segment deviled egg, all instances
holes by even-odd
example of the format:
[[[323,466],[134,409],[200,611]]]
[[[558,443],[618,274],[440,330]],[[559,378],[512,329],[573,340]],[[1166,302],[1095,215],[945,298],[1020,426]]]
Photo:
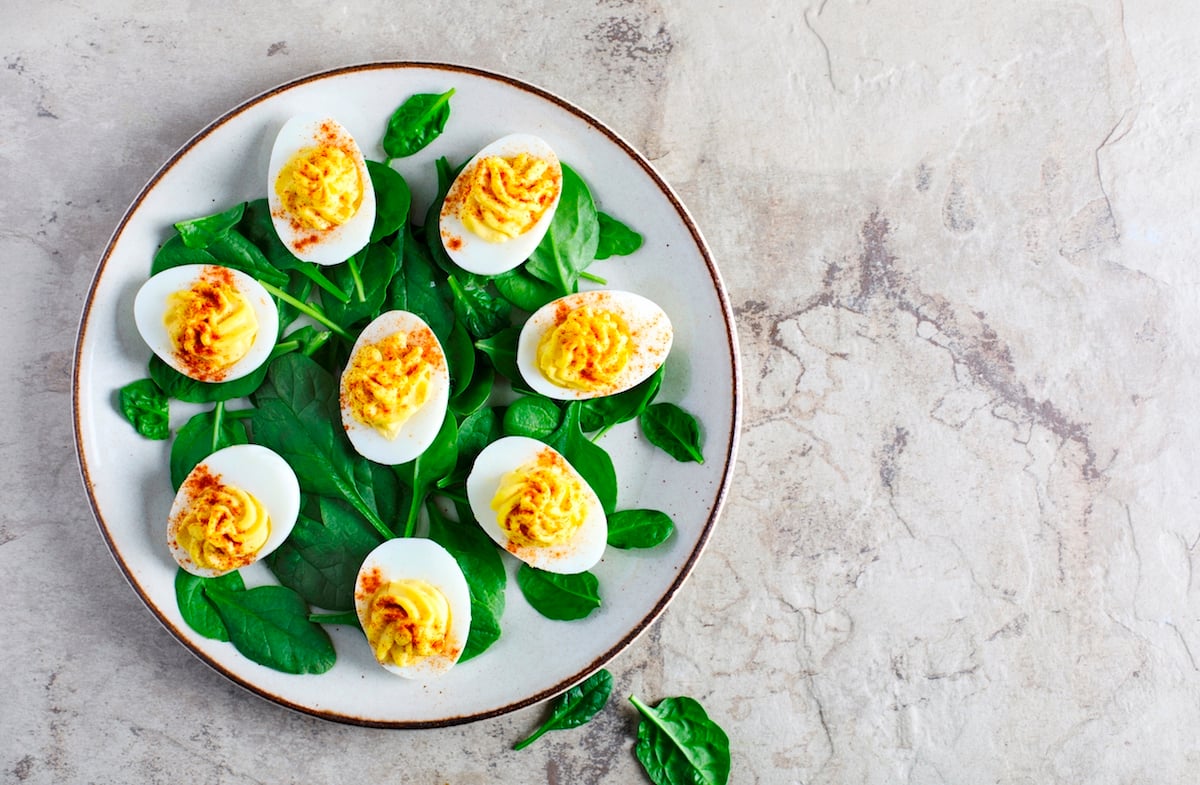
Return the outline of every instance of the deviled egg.
[[[369,241],[376,214],[375,194],[362,152],[352,135],[333,118],[315,116],[297,116],[287,121],[280,130],[272,147],[267,182],[268,202],[274,227],[283,244],[299,259],[325,265],[343,262],[363,248]]]
[[[167,532],[168,547],[179,566],[189,573],[204,577],[216,577],[253,563],[270,554],[287,539],[295,525],[300,507],[300,489],[295,473],[283,458],[268,448],[252,444],[228,446],[208,456],[191,471],[180,487],[169,514]]]
[[[449,189],[441,209],[439,226],[443,246],[454,263],[470,272],[485,275],[496,275],[517,267],[531,255],[546,233],[557,207],[562,188],[562,169],[556,154],[544,140],[530,134],[512,134],[492,142],[468,161]]]
[[[381,314],[362,331],[355,343],[340,382],[340,402],[342,423],[354,448],[369,460],[388,465],[404,463],[417,457],[433,442],[445,418],[450,386],[448,366],[441,344],[431,329],[418,315],[405,311],[395,310]]]
[[[651,300],[630,292],[615,290],[600,290],[571,294],[553,301],[534,312],[521,329],[517,351],[517,365],[526,383],[536,392],[556,400],[578,400],[612,395],[633,387],[653,374],[666,360],[673,342],[673,328],[665,312]]]
[[[354,594],[357,615],[376,659],[382,667],[397,675],[412,679],[440,676],[458,661],[466,644],[471,622],[470,594],[463,572],[452,555],[437,543],[427,539],[401,538],[386,541],[368,554],[358,573]]]
[[[512,436],[499,439],[486,447],[476,459],[467,480],[467,495],[472,512],[482,529],[500,546],[530,566],[550,572],[569,574],[587,571],[601,559],[607,543],[607,519],[597,494],[564,456],[546,444],[528,437]]]
[[[237,270],[213,265],[185,265],[164,270],[147,280],[138,291],[134,304],[135,324],[142,338],[156,355],[175,370],[193,379],[205,382],[229,381],[249,374],[265,362],[272,351],[278,332],[278,311],[269,294],[255,279]]]

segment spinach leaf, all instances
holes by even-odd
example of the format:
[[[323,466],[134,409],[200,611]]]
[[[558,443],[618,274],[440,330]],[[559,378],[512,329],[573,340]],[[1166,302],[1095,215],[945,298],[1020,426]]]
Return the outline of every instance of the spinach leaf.
[[[492,362],[493,366],[498,373],[514,382],[520,382],[522,378],[517,362],[517,347],[521,330],[520,326],[514,326],[505,329],[488,338],[475,341],[475,347],[486,354]]]
[[[173,369],[155,354],[149,361],[148,370],[151,377],[164,392],[172,398],[189,403],[211,403],[249,396],[256,391],[266,377],[269,363],[265,362],[259,368],[247,375],[231,381],[211,383],[194,380]]]
[[[407,220],[411,203],[411,193],[406,181],[401,174],[386,164],[368,160],[366,164],[372,183],[376,198],[376,215],[369,242],[376,242],[401,229]]]
[[[562,418],[562,412],[554,401],[541,396],[525,396],[514,401],[505,412],[503,422],[504,434],[508,436],[523,436],[539,439],[546,439],[558,429]]]
[[[611,458],[605,450],[592,442],[581,432],[579,416],[581,401],[572,401],[566,408],[563,419],[557,430],[544,441],[563,455],[596,492],[606,513],[611,514],[616,507],[618,489],[615,471]]]
[[[606,705],[612,690],[613,678],[609,671],[601,669],[580,684],[573,687],[558,697],[553,703],[550,716],[534,733],[513,746],[513,750],[520,750],[530,745],[548,731],[565,729],[577,727],[587,723]]]
[[[176,573],[175,584],[176,597],[180,612],[185,622],[196,632],[206,638],[221,641],[229,641],[229,635],[224,623],[218,614],[215,605],[204,595],[204,586],[211,585],[224,587],[232,591],[242,591],[245,587],[240,572],[234,571],[216,578],[206,578],[190,574],[181,568]]]
[[[226,417],[223,404],[219,402],[214,409],[194,416],[179,430],[171,447],[169,464],[172,487],[177,491],[194,467],[217,450],[233,445],[246,444],[249,440],[242,420]]]
[[[292,674],[319,674],[328,671],[334,664],[337,655],[324,628],[308,620],[309,608],[297,593],[283,586],[262,586],[244,591],[232,591],[224,587],[206,585],[204,590],[207,597],[212,600],[228,632],[230,640],[238,651],[252,661],[270,668]]]
[[[645,509],[620,510],[608,516],[608,533],[607,544],[618,549],[649,548],[660,544],[668,539],[674,531],[674,525],[670,516],[661,511]]]
[[[677,405],[670,403],[660,403],[649,406],[639,417],[642,430],[648,441],[662,449],[678,461],[683,462],[694,461],[700,463],[705,462],[701,451],[699,425],[695,418]]]
[[[576,291],[579,275],[595,260],[600,232],[596,209],[590,191],[580,176],[564,163],[562,167],[562,186],[559,203],[546,235],[525,263],[524,268],[530,275],[549,284],[559,297]]]
[[[244,216],[235,229],[259,248],[271,265],[281,270],[295,273],[289,276],[290,282],[286,288],[288,292],[302,301],[307,300],[307,290],[299,294],[300,284],[297,279],[301,277],[320,287],[328,294],[345,302],[349,297],[328,280],[321,266],[311,262],[306,262],[294,256],[279,238],[273,223],[268,202],[264,197],[246,203]],[[280,303],[280,321],[295,319],[294,310],[291,306]]]
[[[523,595],[533,608],[545,617],[556,620],[574,620],[583,618],[601,606],[598,578],[589,571],[575,574],[561,574],[544,571],[522,564],[517,574],[517,583]]]
[[[528,312],[532,312],[560,296],[556,287],[534,277],[523,268],[519,267],[494,277],[492,280],[498,292],[514,306]]]
[[[463,389],[449,401],[449,408],[458,416],[465,417],[475,412],[485,405],[491,394],[496,376],[493,367],[489,364],[476,361],[474,373],[467,386]]]
[[[387,155],[393,159],[412,155],[424,148],[441,134],[448,120],[450,112],[449,100],[455,92],[453,88],[442,94],[416,94],[411,96],[395,110],[389,120],[382,144]]]
[[[271,264],[265,255],[257,246],[235,229],[231,228],[223,234],[213,239],[204,249],[213,256],[217,264],[242,271],[260,281],[279,287],[288,286],[289,280],[287,273]]]
[[[476,354],[470,337],[460,321],[455,323],[449,334],[447,342],[443,345],[451,381],[450,398],[457,397],[470,384],[475,368]]]
[[[457,437],[457,466],[443,486],[447,488],[463,483],[468,475],[476,458],[485,447],[502,435],[501,420],[495,408],[483,407],[466,416],[458,426]]]
[[[446,342],[454,323],[454,314],[448,299],[449,292],[423,246],[408,227],[403,238],[402,260],[399,273],[395,276],[389,289],[388,301],[390,308],[407,310],[422,317],[441,341]]]
[[[644,717],[639,724],[635,752],[645,771],[655,785],[725,785],[728,781],[730,766],[729,739],[723,729],[709,718],[701,705],[690,697],[667,697],[652,709],[634,696],[629,699]]]
[[[282,584],[296,591],[308,604],[333,611],[345,611],[354,609],[354,587],[358,570],[366,556],[380,541],[378,534],[364,518],[343,502],[325,497],[318,497],[320,521],[301,514],[289,538],[266,559],[267,564]]]
[[[471,628],[460,662],[482,653],[501,636],[500,621],[504,611],[507,577],[501,557],[493,542],[470,516],[469,508],[459,507],[459,521],[450,520],[433,502],[427,502],[426,507],[430,522],[429,538],[441,545],[456,559],[467,581],[471,600]]]
[[[119,407],[123,415],[133,426],[137,432],[148,439],[163,440],[169,438],[169,402],[167,396],[152,379],[142,379],[130,383],[119,389],[118,397]]]
[[[326,268],[328,277],[340,291],[348,295],[345,302],[336,297],[322,297],[325,314],[336,323],[347,326],[360,321],[372,319],[380,313],[386,299],[389,286],[399,261],[395,249],[384,243],[370,243],[346,262]]]
[[[615,425],[637,418],[650,404],[656,396],[660,388],[665,366],[661,366],[651,376],[634,387],[614,395],[583,400],[580,411],[581,429],[585,432],[600,432],[593,440],[597,439]]]
[[[429,493],[442,481],[451,475],[457,465],[457,424],[452,414],[447,412],[440,430],[430,445],[423,453],[413,460],[395,467],[396,476],[412,491],[412,499],[402,535],[410,538],[414,533],[420,509]]]
[[[205,265],[216,265],[217,261],[207,250],[187,247],[179,234],[174,234],[159,248],[154,257],[151,267],[151,276],[168,269],[186,265],[198,264]]]
[[[246,204],[240,203],[220,213],[181,221],[174,224],[183,242],[187,247],[195,249],[204,249],[237,225],[242,218]]]
[[[256,442],[279,453],[294,468],[304,492],[344,499],[369,522],[385,539],[394,536],[383,522],[375,507],[370,463],[353,450],[341,424],[337,382],[332,375],[303,354],[287,354],[272,363],[266,382],[256,396],[257,407],[251,419],[251,426]]]
[[[600,260],[615,256],[625,256],[633,253],[641,247],[643,240],[641,235],[617,219],[603,212],[598,212],[599,238],[595,258]]]
[[[448,276],[448,284],[453,294],[452,306],[456,318],[473,337],[486,339],[510,326],[511,308],[508,302],[492,295],[487,288],[487,280],[479,276],[460,273]]]
[[[424,244],[429,259],[446,274],[460,274],[464,273],[450,258],[442,242],[440,230],[440,213],[449,190],[455,178],[465,164],[454,168],[444,156],[435,161],[437,180],[437,193],[427,209],[422,229]]]

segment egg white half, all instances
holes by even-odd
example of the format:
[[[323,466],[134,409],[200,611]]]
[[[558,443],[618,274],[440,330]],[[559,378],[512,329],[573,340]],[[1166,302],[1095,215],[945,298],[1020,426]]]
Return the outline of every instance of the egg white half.
[[[544,547],[523,546],[512,542],[502,527],[491,504],[504,476],[509,472],[536,459],[539,454],[547,450],[562,457],[556,450],[538,440],[526,437],[511,436],[499,439],[486,447],[477,457],[467,480],[467,494],[472,513],[484,531],[501,547],[532,567],[550,572],[565,574],[584,572],[594,566],[602,558],[607,542],[607,519],[600,501],[593,489],[564,457],[564,462],[581,484],[587,511],[585,519],[569,541],[560,545]]]

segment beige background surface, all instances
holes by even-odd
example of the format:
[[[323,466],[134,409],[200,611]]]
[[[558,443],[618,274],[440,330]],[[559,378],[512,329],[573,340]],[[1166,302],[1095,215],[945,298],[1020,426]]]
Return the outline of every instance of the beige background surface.
[[[738,314],[747,400],[740,458],[729,504],[708,551],[675,603],[649,633],[612,663],[617,696],[696,696],[733,741],[733,783],[1165,783],[1194,781],[1200,758],[1200,590],[1195,573],[1200,535],[1197,223],[1199,12],[1190,2],[885,0],[741,3],[604,0],[588,3],[218,3],[117,1],[101,4],[9,0],[0,10],[0,258],[6,273],[0,404],[0,569],[7,599],[0,606],[0,781],[33,783],[644,782],[631,750],[636,717],[621,699],[585,728],[548,737],[520,754],[507,748],[541,720],[542,709],[446,730],[399,732],[343,726],[292,713],[245,693],[192,657],[148,613],[116,568],[92,520],[74,459],[70,406],[72,347],[85,292],[108,237],[137,191],[169,155],[214,117],[269,86],[325,68],[376,59],[439,60],[489,68],[545,86],[603,119],[649,156],[691,209],[716,254]]]

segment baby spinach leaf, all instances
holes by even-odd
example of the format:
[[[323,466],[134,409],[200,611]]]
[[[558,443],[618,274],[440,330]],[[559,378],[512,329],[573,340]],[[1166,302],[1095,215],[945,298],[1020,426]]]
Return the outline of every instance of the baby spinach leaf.
[[[492,336],[475,342],[475,347],[487,355],[498,373],[512,381],[518,382],[522,379],[516,360],[518,343],[521,330],[520,326],[513,326],[500,331]]]
[[[389,285],[396,270],[398,259],[394,249],[385,243],[369,243],[349,261],[326,268],[328,277],[340,291],[349,295],[344,303],[337,297],[321,296],[326,316],[341,325],[351,325],[360,321],[372,319],[380,313],[386,299]]]
[[[491,407],[482,407],[464,417],[457,429],[457,464],[454,471],[439,487],[450,488],[464,483],[478,454],[489,444],[502,435],[501,418],[496,409]]]
[[[402,260],[399,271],[391,282],[388,299],[390,308],[407,310],[422,317],[441,341],[446,341],[454,323],[454,312],[448,300],[449,291],[421,243],[416,239],[409,226],[406,230],[403,240]],[[441,287],[445,287],[445,296]]]
[[[430,261],[447,275],[464,272],[450,258],[442,242],[440,228],[440,214],[446,197],[454,179],[463,166],[453,167],[445,157],[439,157],[435,162],[437,182],[437,191],[427,210],[421,230],[424,248]]]
[[[376,242],[392,234],[403,227],[408,217],[411,201],[411,192],[403,176],[398,172],[386,164],[368,160],[366,164],[372,183],[376,198],[376,215],[369,242]]]
[[[558,289],[554,286],[533,276],[523,268],[519,267],[492,278],[497,291],[514,306],[528,312],[532,312],[560,296]]]
[[[456,559],[466,578],[471,600],[471,629],[460,661],[476,656],[484,651],[498,639],[501,633],[500,620],[505,609],[507,577],[501,557],[493,542],[471,517],[462,517],[463,509],[459,510],[460,519],[456,522],[443,514],[436,504],[427,501],[426,506],[430,521],[429,538],[441,545]]]
[[[524,268],[530,275],[549,284],[559,297],[576,291],[579,275],[595,260],[600,231],[597,214],[591,194],[586,184],[565,162],[562,166],[562,186],[559,203],[546,235],[525,263]]]
[[[301,514],[289,538],[267,558],[267,564],[282,584],[296,591],[308,604],[333,611],[345,611],[354,609],[354,587],[359,567],[367,555],[380,541],[379,535],[364,518],[343,502],[325,497],[319,497],[320,521]]]
[[[389,120],[382,144],[387,155],[392,158],[406,157],[414,154],[428,145],[442,133],[450,115],[449,101],[455,92],[453,88],[442,94],[416,94],[409,97],[395,110]]]
[[[641,247],[643,240],[641,235],[617,219],[603,212],[598,212],[599,238],[595,258],[600,260],[615,256],[625,256],[633,253]]]
[[[448,276],[448,284],[453,294],[452,306],[457,319],[474,338],[489,338],[509,326],[511,322],[511,308],[508,302],[491,294],[487,287],[487,279],[467,273],[459,273]]]
[[[644,704],[635,696],[630,696],[630,700],[644,718],[639,723],[635,753],[650,779],[657,785],[725,785],[728,781],[730,766],[729,739],[723,729],[711,720],[698,702],[688,697],[668,697],[652,708]]]
[[[191,264],[216,265],[217,261],[208,251],[198,248],[191,248],[186,245],[179,234],[174,234],[159,248],[154,257],[151,268],[151,276],[168,269]]]
[[[204,249],[213,256],[217,264],[242,271],[260,281],[279,287],[287,286],[289,279],[287,273],[271,264],[261,250],[257,246],[235,229],[231,228],[221,235],[213,239]]]
[[[208,383],[192,379],[173,369],[156,355],[150,358],[148,368],[150,376],[169,397],[189,403],[211,403],[249,396],[261,385],[268,372],[268,362],[264,364],[248,375],[228,382]]]
[[[612,691],[613,677],[607,670],[601,669],[580,684],[568,690],[557,698],[552,705],[550,717],[532,734],[513,746],[513,750],[520,750],[530,745],[548,731],[578,727],[590,721],[606,704]]]
[[[517,583],[523,595],[533,608],[545,617],[556,620],[574,620],[586,617],[601,605],[598,579],[590,571],[573,574],[561,574],[544,571],[522,564],[517,574]]]
[[[205,585],[221,586],[231,591],[242,591],[245,587],[240,572],[234,571],[216,578],[206,578],[190,574],[181,568],[176,573],[175,588],[178,607],[185,622],[197,633],[207,638],[220,641],[229,641],[229,635],[225,625],[212,602],[204,595]]]
[[[563,419],[557,430],[544,441],[563,455],[588,483],[597,494],[606,513],[611,514],[616,507],[618,489],[615,471],[611,458],[605,450],[592,442],[581,432],[579,417],[581,401],[572,401],[566,408]]]
[[[670,516],[661,511],[646,509],[630,509],[615,512],[608,516],[608,545],[619,549],[649,548],[660,544],[668,539],[674,531],[674,525]]]
[[[396,476],[412,491],[412,499],[403,530],[403,536],[410,537],[414,534],[420,508],[431,491],[454,471],[457,461],[457,424],[452,414],[447,412],[440,430],[430,445],[423,453],[413,460],[395,467]]]
[[[695,418],[677,405],[670,403],[660,403],[649,406],[639,417],[642,430],[648,441],[662,449],[678,461],[683,462],[694,461],[700,463],[705,462],[701,451],[699,425]]]
[[[467,386],[463,389],[449,401],[449,407],[457,416],[464,417],[475,412],[485,405],[491,394],[494,385],[495,375],[493,367],[489,364],[477,360],[474,364],[474,372]]]
[[[324,628],[308,620],[309,608],[297,592],[282,586],[262,586],[244,591],[231,591],[223,587],[206,585],[204,590],[207,597],[212,600],[228,632],[230,640],[238,651],[252,661],[273,669],[292,674],[319,674],[328,671],[334,664],[337,655]]]
[[[451,379],[450,398],[460,395],[470,382],[475,370],[476,353],[470,337],[461,322],[455,322],[443,347]]]
[[[287,291],[302,301],[307,300],[307,290],[302,294],[298,294],[299,284],[296,278],[301,277],[320,287],[328,294],[345,302],[349,297],[328,280],[321,266],[297,258],[279,238],[272,221],[268,201],[264,198],[247,202],[242,220],[237,225],[236,230],[257,246],[272,266],[292,273]],[[292,307],[280,304],[281,320],[295,318]]]
[[[375,509],[372,489],[368,484],[373,474],[368,462],[353,450],[342,428],[337,383],[332,375],[303,354],[287,354],[272,363],[267,380],[256,396],[257,407],[251,419],[251,426],[256,442],[274,450],[287,460],[298,476],[302,490],[313,494],[344,499],[385,538],[393,536]]]
[[[171,448],[169,464],[172,487],[177,491],[194,467],[217,450],[233,445],[246,444],[249,440],[242,420],[225,417],[223,404],[219,404],[212,410],[195,415],[179,430]]]
[[[222,212],[206,216],[181,221],[174,224],[185,245],[195,249],[204,249],[237,225],[244,215],[245,203],[240,203]]]
[[[634,387],[614,395],[584,400],[580,410],[581,429],[585,432],[600,432],[593,440],[616,425],[636,418],[646,409],[657,394],[661,385],[664,366],[660,366],[650,377]]]
[[[525,396],[514,401],[505,412],[503,422],[504,434],[508,436],[523,436],[538,439],[546,439],[558,429],[562,418],[562,412],[554,401],[541,396]]]
[[[169,402],[167,396],[152,379],[142,379],[129,383],[120,389],[118,395],[119,408],[123,415],[133,426],[137,432],[148,439],[163,440],[169,438]]]

